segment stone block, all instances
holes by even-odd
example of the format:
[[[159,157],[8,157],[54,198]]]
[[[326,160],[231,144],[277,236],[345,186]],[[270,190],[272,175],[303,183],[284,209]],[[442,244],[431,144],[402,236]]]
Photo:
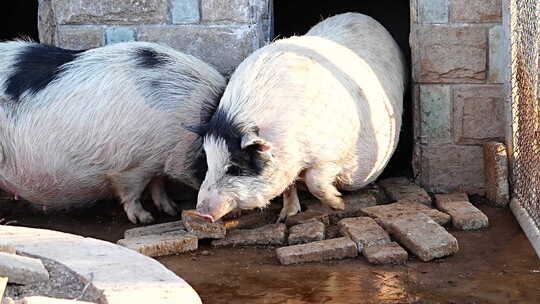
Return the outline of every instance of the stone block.
[[[111,44],[123,42],[127,42],[134,41],[136,40],[135,36],[136,36],[134,28],[128,27],[109,27],[105,30],[105,34],[106,44]]]
[[[420,91],[420,134],[423,144],[445,144],[453,142],[452,133],[452,96],[450,86],[440,85],[421,85],[419,89]]]
[[[289,227],[310,222],[315,221],[321,222],[325,225],[329,225],[330,221],[329,222],[329,217],[327,213],[321,211],[309,210],[302,212],[295,215],[287,217],[285,224]]]
[[[349,218],[343,219],[337,224],[342,234],[351,238],[356,244],[360,253],[366,248],[372,246],[385,244],[390,242],[390,238],[387,232],[375,222],[372,218],[366,217],[358,217],[354,218]]]
[[[457,23],[498,23],[502,22],[502,5],[501,0],[451,0],[450,11],[451,21]]]
[[[320,212],[328,214],[331,224],[337,224],[340,219],[348,217],[356,217],[362,215],[361,209],[363,208],[377,205],[377,199],[371,194],[357,192],[344,195],[343,198],[345,201],[345,210],[334,210],[320,202],[315,203],[308,206],[307,210]]]
[[[238,229],[230,231],[224,239],[216,240],[212,241],[212,246],[238,246],[261,245],[283,245],[286,241],[286,234],[287,228],[285,224],[270,224],[259,228],[253,229]]]
[[[283,247],[276,249],[277,256],[281,264],[285,265],[310,262],[319,262],[324,260],[341,259],[352,257],[356,257],[358,254],[358,250],[355,243],[347,237],[333,239],[320,241],[304,244]]]
[[[509,202],[510,195],[509,197],[508,166],[508,160],[506,148],[504,144],[496,142],[488,142],[483,145],[486,191],[486,195],[490,202],[496,206],[506,206]]]
[[[248,23],[256,20],[250,20],[250,13],[252,9],[249,0],[201,0],[201,9],[203,22],[216,23]]]
[[[415,80],[420,83],[482,83],[486,81],[487,36],[486,29],[474,27],[423,26],[419,26],[413,33],[412,44],[417,46],[418,50],[413,50],[418,67],[414,69],[415,75]]]
[[[505,83],[505,73],[507,69],[508,63],[507,56],[508,58],[507,51],[508,43],[504,35],[503,25],[495,25],[489,29],[489,63],[488,82],[493,83]]]
[[[343,236],[338,226],[336,225],[332,225],[327,227],[326,228],[325,235],[325,239],[329,239],[338,238]]]
[[[12,254],[16,254],[16,248],[14,246],[8,245],[4,245],[0,244],[0,252]]]
[[[58,33],[56,38],[57,46],[68,49],[83,50],[103,46],[104,44],[104,32],[101,27],[93,26],[59,26]]]
[[[323,240],[325,237],[325,225],[321,222],[317,221],[313,221],[307,223],[296,225],[290,228],[289,233],[288,240],[288,244],[291,245],[300,244]]]
[[[132,238],[150,235],[160,235],[170,233],[175,233],[178,231],[186,231],[182,221],[175,221],[171,222],[153,225],[133,228],[129,229],[124,232],[124,238]]]
[[[209,238],[216,239],[220,239],[224,238],[226,234],[226,230],[222,220],[221,219],[215,222],[211,223],[208,222],[197,214],[194,210],[184,210],[182,213],[182,220],[183,224],[188,232],[195,235],[200,239]]]
[[[475,86],[459,87],[454,90],[454,107],[455,139],[458,144],[476,144],[495,139],[504,140],[505,128],[505,99],[503,87],[500,85],[486,85],[482,86]]]
[[[0,252],[0,277],[7,277],[9,283],[20,284],[25,285],[49,280],[49,274],[42,262],[38,259]]]
[[[146,256],[155,257],[176,254],[196,250],[198,246],[198,240],[195,235],[182,231],[178,231],[175,233],[168,233],[161,235],[148,235],[134,238],[122,239],[117,242],[120,245],[136,251]]]
[[[400,180],[398,183],[393,183],[392,180],[384,180],[379,183],[384,190],[391,201],[412,202],[423,204],[427,206],[432,206],[431,198],[425,190],[418,186],[410,182],[406,183]]]
[[[17,304],[92,304],[92,302],[83,301],[72,299],[65,299],[55,298],[43,296],[29,296],[31,297],[26,297],[21,300],[17,301]]]
[[[241,63],[257,47],[258,35],[257,28],[249,25],[171,25],[167,26],[141,26],[138,30],[138,40],[161,43],[183,52],[190,54],[212,65],[222,73],[226,75],[232,74],[237,65]],[[226,52],[216,51],[218,50],[227,50]]]
[[[468,197],[465,193],[454,193],[450,194],[436,194],[436,202],[437,208],[451,216],[453,226],[458,229],[463,230],[473,230],[485,228],[489,226],[489,222],[488,217],[477,208],[469,202]]]
[[[418,23],[447,23],[449,19],[448,4],[448,0],[417,0],[418,6]]]
[[[405,264],[408,258],[408,253],[400,245],[395,242],[390,242],[385,244],[368,247],[364,249],[363,254],[370,264]]]
[[[251,229],[260,227],[273,222],[276,220],[277,216],[272,212],[268,208],[263,210],[256,210],[247,214],[244,214],[237,217],[224,219],[223,220],[226,230],[239,229]]]
[[[45,44],[50,45],[54,45],[56,42],[56,37],[57,25],[55,16],[54,12],[52,8],[52,0],[40,0],[38,3],[38,22],[39,38],[39,42]]]
[[[482,158],[482,148],[478,146],[466,146],[446,145],[433,147],[429,146],[421,147],[422,151],[421,157],[418,163],[419,173],[419,178],[417,179],[427,191],[441,193],[459,191],[466,192],[470,194],[484,194],[484,170]]]
[[[79,25],[102,24],[162,24],[168,22],[168,0],[102,0],[98,1],[92,0],[53,0],[53,8],[58,24],[63,25]]]
[[[200,7],[199,0],[172,0],[172,24],[183,24],[198,23],[200,20]]]
[[[367,194],[371,195],[376,198],[375,199],[377,204],[384,204],[389,202],[389,200],[386,194],[382,188],[376,183],[371,183],[360,190],[356,192],[362,194]],[[351,194],[349,195],[355,195],[353,194],[355,193]]]
[[[395,221],[401,218],[420,213],[425,214],[441,225],[447,224],[451,219],[449,215],[428,207],[422,204],[411,202],[397,202],[392,204],[363,208],[362,213],[372,218],[380,225],[387,229]]]
[[[450,255],[455,254],[459,249],[457,240],[442,227],[425,214],[419,213],[413,215],[402,217],[392,222],[388,227],[389,231],[396,240],[425,262],[438,258]]]

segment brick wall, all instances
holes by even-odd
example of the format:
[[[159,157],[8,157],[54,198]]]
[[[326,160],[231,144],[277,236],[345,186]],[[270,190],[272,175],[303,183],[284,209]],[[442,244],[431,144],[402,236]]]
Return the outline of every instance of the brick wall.
[[[493,140],[504,140],[505,130],[505,96],[503,88],[506,50],[502,27],[501,0],[411,0],[411,43],[413,67],[415,116],[415,143],[414,166],[419,182],[433,192],[444,192],[459,189],[474,193],[484,193],[483,157],[481,143]]]
[[[253,51],[261,46],[271,38],[271,9],[267,0],[98,0],[40,0],[39,11],[39,25],[41,42],[74,49],[84,49],[118,42],[142,40],[162,43],[200,58],[213,65],[224,74],[230,74],[239,63]]]

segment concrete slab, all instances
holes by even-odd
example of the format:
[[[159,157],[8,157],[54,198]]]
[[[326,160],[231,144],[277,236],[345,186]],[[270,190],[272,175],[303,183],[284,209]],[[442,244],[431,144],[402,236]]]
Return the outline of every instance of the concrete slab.
[[[0,225],[0,244],[15,246],[20,252],[54,260],[66,266],[103,292],[102,303],[115,304],[144,304],[151,303],[176,304],[180,303],[193,304],[201,303],[200,298],[190,285],[158,262],[127,248],[103,241],[49,230]]]
[[[0,277],[7,277],[9,283],[20,284],[24,285],[49,280],[49,273],[45,268],[41,260],[33,258],[0,252]]]

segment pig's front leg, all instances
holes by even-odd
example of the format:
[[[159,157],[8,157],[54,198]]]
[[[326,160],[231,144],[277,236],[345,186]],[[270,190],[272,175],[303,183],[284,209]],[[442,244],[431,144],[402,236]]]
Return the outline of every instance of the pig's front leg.
[[[137,170],[125,171],[120,173],[112,174],[108,176],[117,196],[118,196],[129,219],[132,223],[136,224],[137,222],[147,224],[154,220],[151,214],[144,209],[141,204],[140,199],[141,194],[150,180],[151,178],[142,172]]]
[[[343,199],[341,198],[341,194],[334,185],[336,177],[340,170],[337,166],[327,165],[326,166],[316,167],[306,170],[305,176],[304,180],[311,194],[320,200],[320,201],[333,209],[344,210],[345,206]]]
[[[288,216],[292,216],[296,214],[301,211],[301,208],[299,200],[297,191],[296,184],[292,184],[287,188],[283,194],[283,206],[278,219],[277,223],[284,221]]]

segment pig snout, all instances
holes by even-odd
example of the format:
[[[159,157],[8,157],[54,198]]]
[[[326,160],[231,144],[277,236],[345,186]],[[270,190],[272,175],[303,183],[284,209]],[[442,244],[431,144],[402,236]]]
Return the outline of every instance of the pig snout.
[[[215,202],[208,200],[202,200],[198,205],[196,209],[198,215],[209,222],[214,222],[218,220],[225,215],[234,209],[234,205],[231,201],[223,200]]]

